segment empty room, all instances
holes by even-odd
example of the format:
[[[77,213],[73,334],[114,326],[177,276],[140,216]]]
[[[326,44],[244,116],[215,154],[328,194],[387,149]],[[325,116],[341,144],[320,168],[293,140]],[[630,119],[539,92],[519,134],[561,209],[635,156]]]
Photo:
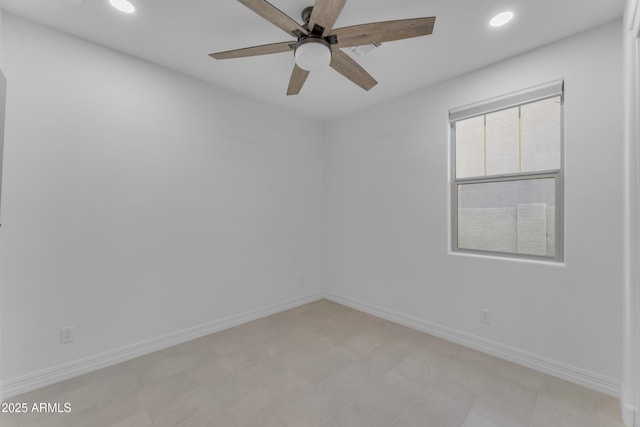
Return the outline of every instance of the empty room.
[[[397,0],[0,0],[0,425],[10,427],[183,427],[206,426],[243,427],[640,427],[640,0]]]

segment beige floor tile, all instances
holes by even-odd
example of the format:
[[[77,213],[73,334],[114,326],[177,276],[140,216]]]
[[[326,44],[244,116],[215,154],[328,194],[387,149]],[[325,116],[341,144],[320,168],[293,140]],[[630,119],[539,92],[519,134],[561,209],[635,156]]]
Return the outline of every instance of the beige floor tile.
[[[38,427],[42,426],[53,427],[81,427],[89,425],[99,427],[117,424],[135,416],[140,410],[138,403],[131,395],[119,395],[116,390],[113,395],[103,400],[98,400],[86,405],[80,409],[76,409],[72,405],[70,413],[33,413],[24,420],[23,427]]]
[[[599,420],[597,393],[582,388],[578,386],[572,386],[569,388],[567,383],[561,385],[561,391],[556,389],[552,392],[546,390],[539,393],[532,423],[532,427],[550,427],[554,426],[567,427],[579,426],[586,427],[598,427]],[[569,389],[573,388],[573,392]],[[594,401],[594,393],[596,398]]]
[[[340,346],[334,346],[330,348],[319,352],[306,360],[300,359],[294,363],[294,372],[300,378],[312,384],[318,384],[330,376],[336,374],[357,359],[357,355]]]
[[[500,425],[512,427],[529,427],[532,422],[538,396],[538,391],[530,387],[524,386],[518,383],[498,378],[494,378],[484,382],[484,387],[480,392],[472,410],[471,411]]]
[[[11,399],[9,401],[26,403],[30,408],[35,404],[43,403],[62,404],[69,403],[74,413],[80,412],[86,409],[95,410],[95,407],[105,401],[125,395],[129,395],[135,392],[140,384],[135,375],[128,365],[118,365],[55,384]],[[51,418],[55,423],[54,417],[42,416],[30,414],[34,416],[26,418]],[[35,420],[28,421],[35,422]]]
[[[383,338],[373,333],[364,331],[366,332],[360,332],[340,342],[340,345],[344,348],[360,356],[365,356],[385,342]]]
[[[411,405],[403,416],[412,419],[420,421],[428,425],[447,427],[452,426],[460,426],[466,418],[469,411],[478,396],[458,384],[447,382],[442,382],[421,392],[415,402]]]
[[[485,418],[477,414],[472,412],[467,417],[464,421],[461,427],[501,427],[492,421]]]
[[[0,413],[0,426],[7,427],[22,427],[24,418],[28,417],[26,414],[4,413]]]
[[[548,375],[538,372],[526,367],[507,361],[498,361],[497,365],[495,366],[494,371],[499,377],[533,388],[539,391],[543,391],[547,385],[555,379]]]
[[[190,417],[176,427],[238,427],[229,416],[219,410],[212,410],[202,414],[198,414]]]
[[[391,370],[396,374],[419,383],[420,384],[427,387],[433,384],[435,380],[435,376],[429,363],[419,354],[410,354],[399,362]]]
[[[606,415],[613,420],[622,423],[622,419],[621,406],[620,400],[600,393],[599,398],[599,410],[602,414]]]
[[[367,422],[363,417],[362,411],[355,403],[345,408],[333,417],[329,418],[326,422],[322,423],[320,427],[374,427],[374,425]]]
[[[399,356],[393,355],[381,350],[380,348],[376,348],[367,355],[357,358],[343,369],[339,371],[339,375],[352,385],[358,389],[363,389],[370,385],[387,373],[399,366],[403,359]]]
[[[600,422],[599,427],[625,427],[625,426],[621,420],[618,419],[621,417],[616,417],[614,418],[609,416],[605,414],[600,414]]]
[[[622,427],[618,400],[567,382],[324,300],[286,311],[13,398],[13,402],[72,403],[71,414],[26,414],[22,416],[0,414],[0,424],[4,427],[289,427],[417,427]]]
[[[358,391],[348,382],[338,376],[334,376],[329,378],[320,384],[316,385],[302,393],[290,393],[288,398],[281,402],[275,411],[279,418],[283,420],[288,426],[315,426],[320,425],[330,419],[356,400],[358,396]]]
[[[362,418],[368,425],[377,426],[389,426],[405,412],[415,401],[421,390],[420,386],[413,382],[393,373],[388,373],[363,390],[359,395],[358,399],[355,404]]]
[[[429,425],[424,421],[417,418],[413,415],[406,411],[400,415],[393,423],[390,427],[424,427]]]
[[[481,363],[463,358],[458,355],[454,355],[442,360],[442,358],[435,360],[429,359],[434,375],[444,380],[460,384],[474,393],[479,394],[495,386],[501,381],[490,368]]]
[[[561,404],[556,403],[550,395],[543,393],[539,393],[534,412],[531,424],[531,427],[552,427],[560,424],[565,416],[567,409]]]
[[[222,390],[213,390],[202,387],[198,387],[193,389],[186,393],[181,393],[177,394],[171,399],[167,401],[148,408],[149,414],[153,422],[154,427],[169,427],[176,426],[195,416],[200,415],[213,410],[223,408],[227,402],[225,395]]]
[[[109,427],[153,427],[153,424],[149,415],[147,411],[141,411],[134,414],[134,415],[114,424],[110,424]]]
[[[140,405],[144,407],[148,407],[153,406],[167,402],[179,395],[184,394],[194,388],[195,376],[189,371],[183,371],[147,384],[137,389],[134,395]]]
[[[134,370],[135,374],[140,381],[145,384],[150,384],[165,378],[186,372],[194,365],[196,358],[193,353],[183,352],[172,352],[162,359],[156,360],[150,360],[144,364],[144,358]]]

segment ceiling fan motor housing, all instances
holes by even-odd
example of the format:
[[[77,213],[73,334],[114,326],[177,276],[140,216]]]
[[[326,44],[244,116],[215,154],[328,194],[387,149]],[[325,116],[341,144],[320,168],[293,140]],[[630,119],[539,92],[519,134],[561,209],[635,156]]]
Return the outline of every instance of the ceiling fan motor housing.
[[[308,24],[309,21],[313,10],[313,6],[309,6],[302,10],[301,15],[302,19],[305,24]]]

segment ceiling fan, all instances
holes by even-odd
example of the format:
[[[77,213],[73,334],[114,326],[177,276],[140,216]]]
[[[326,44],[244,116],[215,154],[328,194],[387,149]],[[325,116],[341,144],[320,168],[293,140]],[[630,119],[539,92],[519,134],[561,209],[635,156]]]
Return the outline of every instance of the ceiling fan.
[[[294,51],[295,63],[286,95],[295,95],[299,93],[311,71],[329,66],[357,85],[368,91],[377,84],[376,80],[355,61],[340,49],[416,37],[431,34],[435,23],[435,17],[428,17],[371,23],[332,29],[347,0],[316,0],[314,6],[307,7],[302,12],[303,26],[265,0],[237,0],[242,4],[297,39],[297,41],[289,41],[209,54],[216,59],[225,59],[254,56]]]

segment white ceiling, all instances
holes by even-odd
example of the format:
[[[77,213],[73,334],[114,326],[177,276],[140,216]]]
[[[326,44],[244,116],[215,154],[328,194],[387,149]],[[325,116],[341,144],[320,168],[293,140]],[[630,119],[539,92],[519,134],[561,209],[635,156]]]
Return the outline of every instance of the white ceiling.
[[[3,11],[32,20],[252,97],[323,120],[381,102],[588,29],[621,18],[625,0],[394,0],[348,0],[334,28],[370,22],[429,16],[436,16],[435,32],[429,36],[386,43],[367,56],[355,58],[380,83],[369,92],[364,91],[331,69],[311,74],[299,95],[287,97],[285,93],[293,64],[293,54],[289,52],[265,56],[217,61],[208,57],[209,53],[263,44],[292,40],[291,36],[269,23],[235,0],[131,0],[137,7],[136,15],[126,15],[113,9],[107,0],[0,0]],[[272,4],[300,23],[300,11],[314,0],[270,0]],[[495,13],[509,9],[517,15],[509,25],[498,29],[488,27],[488,21]]]

